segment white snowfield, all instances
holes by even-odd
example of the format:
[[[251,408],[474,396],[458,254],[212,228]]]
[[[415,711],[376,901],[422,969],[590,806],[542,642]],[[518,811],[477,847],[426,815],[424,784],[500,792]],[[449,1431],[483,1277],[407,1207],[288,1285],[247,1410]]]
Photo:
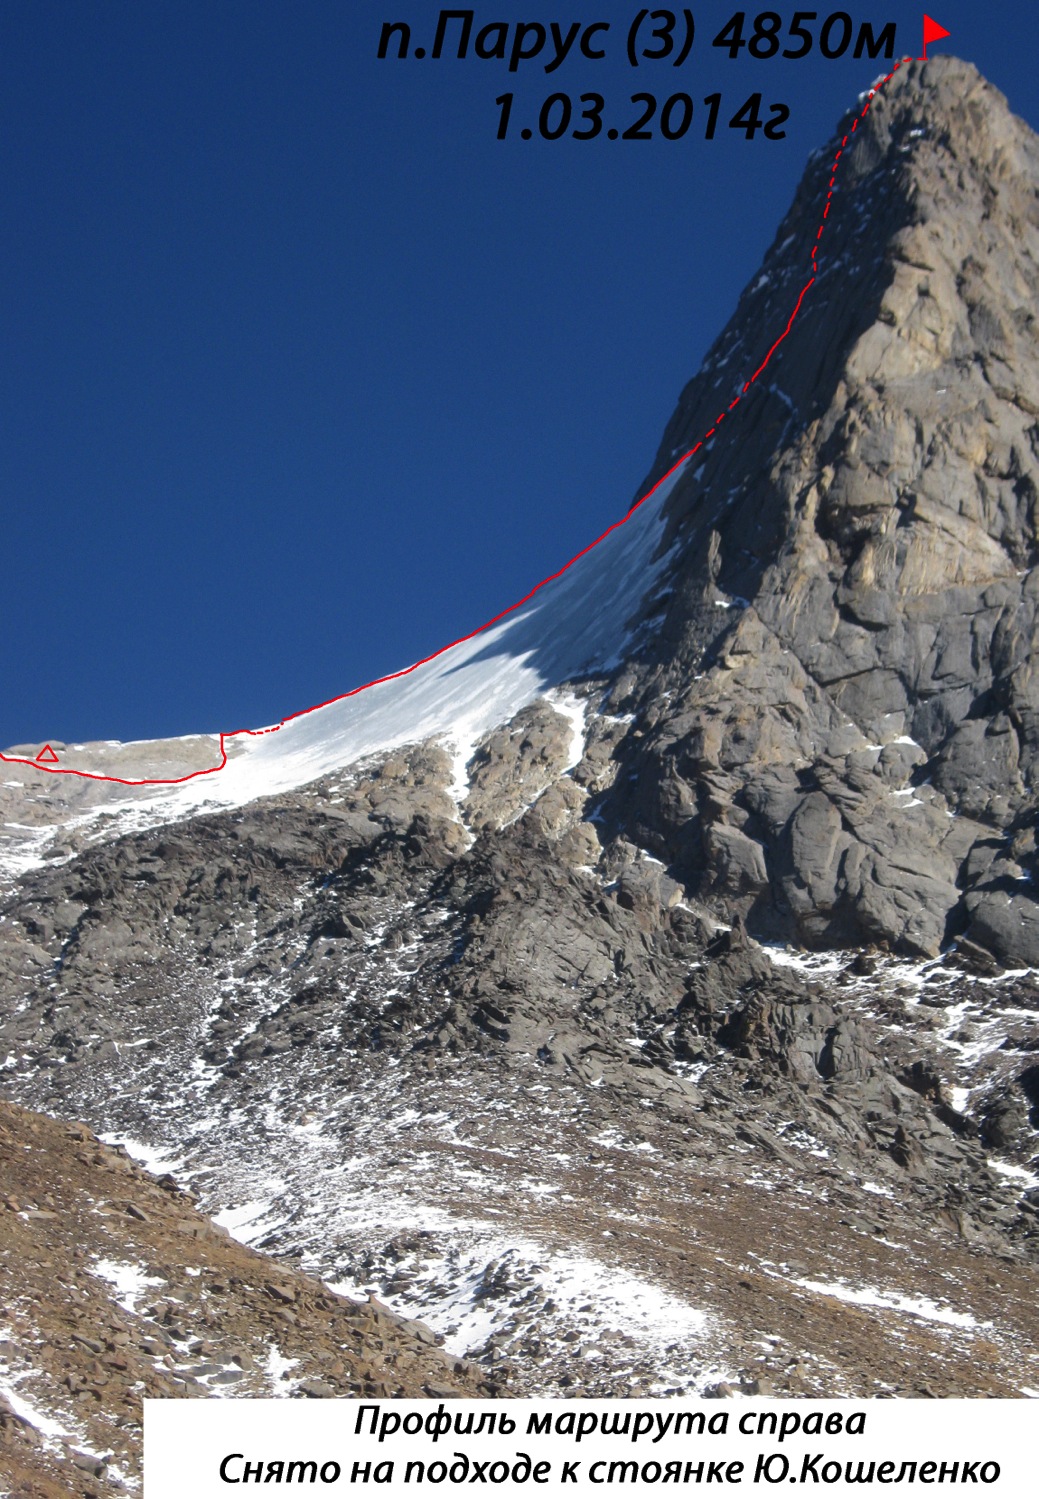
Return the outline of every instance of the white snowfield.
[[[662,507],[686,467],[683,463],[616,529],[494,626],[402,675],[285,722],[277,731],[228,739],[229,762],[223,770],[176,787],[157,788],[154,797],[135,793],[134,806],[177,817],[202,807],[240,806],[264,795],[291,790],[376,753],[438,736],[464,765],[478,739],[544,693],[574,677],[617,664],[629,636],[629,621],[661,570]]]

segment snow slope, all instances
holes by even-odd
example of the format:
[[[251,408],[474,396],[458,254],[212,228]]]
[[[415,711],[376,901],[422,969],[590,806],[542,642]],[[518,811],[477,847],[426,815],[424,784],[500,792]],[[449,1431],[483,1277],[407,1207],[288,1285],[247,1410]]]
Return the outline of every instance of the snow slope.
[[[466,760],[475,741],[545,692],[574,677],[616,664],[630,635],[629,621],[664,564],[656,555],[662,535],[661,509],[685,467],[683,463],[621,524],[497,624],[404,674],[285,721],[274,731],[229,739],[229,763],[217,774],[132,799],[135,811],[177,817],[201,808],[241,805],[263,795],[290,790],[374,753],[437,736]]]

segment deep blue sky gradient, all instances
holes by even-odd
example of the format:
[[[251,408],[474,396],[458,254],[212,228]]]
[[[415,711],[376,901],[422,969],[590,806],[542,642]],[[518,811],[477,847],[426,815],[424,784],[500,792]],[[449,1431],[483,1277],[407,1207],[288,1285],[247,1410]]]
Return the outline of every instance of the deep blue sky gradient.
[[[38,0],[0,5],[0,495],[3,543],[0,743],[146,737],[263,724],[407,663],[495,614],[626,511],[676,399],[757,266],[812,150],[881,68],[869,61],[731,62],[708,42],[734,6],[697,5],[699,40],[686,68],[628,69],[618,38],[639,5],[606,0],[593,12],[534,6],[475,7],[477,26],[493,20],[611,20],[610,61],[569,63],[547,78],[537,62],[511,79],[500,62],[377,62],[379,23],[404,18],[431,37],[439,6],[419,0],[206,0]],[[495,141],[496,95],[512,87],[518,123],[548,92],[598,90],[620,114],[633,90],[721,92],[734,108],[753,88],[793,106],[787,141],[748,143],[724,131],[708,145],[695,127],[683,143]],[[934,0],[933,11],[955,34],[946,47],[974,60],[1025,117],[1038,124],[1039,7]],[[922,8],[895,5],[853,11],[856,20],[900,21],[899,50],[918,52]]]

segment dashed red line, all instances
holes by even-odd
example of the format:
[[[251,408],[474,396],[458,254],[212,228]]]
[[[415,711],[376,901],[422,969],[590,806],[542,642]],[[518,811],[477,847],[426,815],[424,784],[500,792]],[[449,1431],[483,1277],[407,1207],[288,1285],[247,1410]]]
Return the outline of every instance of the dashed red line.
[[[237,737],[259,737],[276,732],[297,719],[357,695],[375,686],[407,676],[458,646],[475,638],[524,605],[543,588],[557,579],[629,520],[646,501],[714,436],[725,416],[739,405],[766,369],[777,350],[790,334],[806,296],[818,277],[817,255],[834,195],[838,165],[861,121],[868,112],[877,94],[910,58],[906,57],[896,63],[892,71],[870,90],[865,105],[836,152],[822,216],[810,253],[812,275],[801,290],[784,330],[774,342],[760,365],[704,437],[678,459],[622,519],[614,523],[555,572],[544,578],[517,601],[478,627],[403,669],[375,679],[313,706],[288,715],[277,724],[264,728],[219,732],[220,761],[216,765],[178,777],[133,779],[106,775],[0,753],[0,762],[30,767],[54,775],[71,775],[84,779],[130,786],[176,786],[220,772],[228,764],[227,741]]]

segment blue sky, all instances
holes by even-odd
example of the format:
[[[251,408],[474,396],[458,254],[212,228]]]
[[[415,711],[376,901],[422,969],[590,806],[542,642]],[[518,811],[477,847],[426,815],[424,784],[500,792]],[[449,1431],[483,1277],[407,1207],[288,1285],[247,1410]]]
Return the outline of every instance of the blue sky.
[[[498,60],[377,61],[380,23],[404,19],[430,41],[440,5],[299,0],[8,3],[0,7],[0,185],[6,226],[0,244],[0,484],[5,545],[0,743],[147,737],[265,724],[426,654],[498,611],[624,513],[651,462],[667,416],[769,243],[811,151],[882,67],[867,60],[732,61],[709,41],[733,10],[721,4],[695,6],[698,34],[689,63],[629,69],[619,41],[639,6],[609,2],[582,17],[611,21],[606,61],[570,60],[548,77],[536,61],[513,74]],[[700,112],[684,141],[521,141],[517,129],[551,92],[599,92],[622,125],[635,90],[690,92]],[[1039,9],[1001,4],[997,28],[964,0],[935,0],[931,12],[954,33],[943,47],[970,58],[1038,125]],[[717,89],[734,108],[754,89],[791,107],[786,140],[702,139],[702,98]],[[899,52],[918,52],[922,10],[903,5],[854,11],[855,22],[897,20]],[[569,10],[474,6],[477,27],[501,18],[570,22]],[[511,138],[496,141],[499,94],[516,93]]]

